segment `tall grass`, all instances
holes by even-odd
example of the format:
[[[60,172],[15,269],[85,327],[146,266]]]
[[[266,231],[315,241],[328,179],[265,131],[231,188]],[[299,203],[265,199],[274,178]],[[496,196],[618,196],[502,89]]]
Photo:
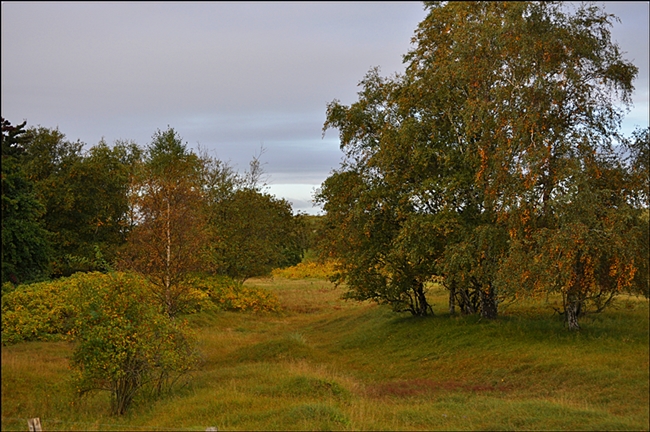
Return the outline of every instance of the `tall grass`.
[[[516,430],[528,429],[601,430],[649,429],[648,300],[623,298],[614,309],[585,318],[581,332],[569,333],[558,316],[542,302],[527,301],[508,306],[496,322],[440,313],[430,318],[413,318],[373,304],[340,301],[341,291],[323,280],[278,279],[252,280],[246,284],[274,292],[281,304],[281,312],[260,314],[223,311],[205,311],[188,317],[198,334],[204,364],[188,386],[158,400],[139,399],[130,414],[122,418],[108,416],[108,400],[76,398],[68,381],[67,359],[72,347],[64,342],[28,342],[2,349],[2,428],[25,430],[28,417],[41,417],[45,430],[205,429],[211,425],[223,430]],[[436,312],[445,310],[446,293],[433,287],[429,294]]]

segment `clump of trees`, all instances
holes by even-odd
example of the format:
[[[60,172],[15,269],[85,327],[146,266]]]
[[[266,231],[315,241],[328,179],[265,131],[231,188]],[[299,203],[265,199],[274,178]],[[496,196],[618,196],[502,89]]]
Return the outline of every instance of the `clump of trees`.
[[[237,190],[211,209],[210,236],[213,240],[209,252],[209,259],[214,273],[226,275],[240,282],[257,275],[268,274],[275,268],[282,268],[294,265],[301,261],[306,241],[302,219],[293,217],[290,203],[252,189]]]
[[[335,100],[329,104],[323,130],[338,129],[346,162],[324,182],[316,198],[326,209],[323,253],[339,263],[336,280],[348,285],[350,298],[375,300],[421,316],[433,312],[426,298],[426,282],[441,281],[449,291],[449,312],[479,313],[486,318],[496,318],[500,301],[507,297],[551,292],[561,294],[568,328],[579,329],[578,318],[588,309],[602,310],[618,292],[648,293],[648,130],[639,130],[630,140],[619,135],[622,106],[629,104],[637,68],[623,57],[609,31],[614,17],[594,6],[582,5],[570,14],[562,3],[538,2],[426,2],[427,16],[416,29],[412,50],[405,55],[406,73],[386,78],[373,68],[360,83],[359,100],[348,107]]]
[[[26,123],[16,126],[2,118],[2,155],[3,185],[2,189],[3,211],[2,217],[3,235],[2,282],[23,283],[51,277],[68,276],[77,271],[101,270],[105,263],[114,261],[129,232],[128,215],[129,206],[128,195],[133,167],[142,155],[140,149],[134,143],[118,142],[111,148],[103,141],[84,152],[82,142],[68,142],[60,131],[40,127],[25,129]],[[7,183],[11,178],[20,179],[20,190]],[[20,221],[31,221],[29,228]]]
[[[197,364],[194,342],[177,316],[204,306],[235,310],[274,311],[279,307],[272,296],[260,290],[241,288],[242,281],[250,277],[269,274],[273,268],[293,265],[300,261],[307,241],[301,216],[294,216],[289,203],[266,194],[259,182],[262,164],[254,157],[249,173],[238,174],[228,164],[188,148],[173,128],[154,133],[151,143],[144,149],[131,142],[116,142],[112,147],[103,142],[86,150],[81,142],[68,142],[60,131],[40,127],[26,129],[26,122],[16,126],[2,118],[2,343],[70,338],[77,343],[72,361],[80,393],[101,390],[110,392],[113,414],[123,415],[138,393],[147,388],[160,393]]]
[[[264,193],[257,183],[260,173],[259,161],[255,158],[251,164],[251,171],[243,175],[236,174],[228,165],[204,155],[199,155],[188,149],[176,132],[171,128],[165,131],[158,131],[134,171],[129,194],[131,229],[117,266],[124,270],[133,270],[148,277],[156,288],[155,296],[171,318],[181,311],[192,289],[191,276],[198,272],[214,275],[228,276],[241,283],[247,278],[269,274],[273,268],[293,265],[300,261],[304,248],[304,227],[300,216],[294,216],[289,203]]]
[[[132,142],[118,141],[112,147],[103,141],[85,150],[82,142],[69,142],[60,131],[39,127],[26,129],[26,123],[16,126],[2,119],[2,221],[3,229],[2,282],[21,283],[70,275],[78,271],[105,271],[111,268],[136,271],[146,276],[160,288],[159,296],[171,315],[175,313],[173,304],[184,290],[181,286],[191,272],[205,272],[215,275],[227,275],[239,280],[271,273],[272,268],[292,265],[300,261],[306,244],[303,217],[294,215],[289,204],[266,193],[260,184],[261,164],[254,158],[249,172],[241,174],[222,161],[189,149],[175,130],[156,131],[146,149]]]

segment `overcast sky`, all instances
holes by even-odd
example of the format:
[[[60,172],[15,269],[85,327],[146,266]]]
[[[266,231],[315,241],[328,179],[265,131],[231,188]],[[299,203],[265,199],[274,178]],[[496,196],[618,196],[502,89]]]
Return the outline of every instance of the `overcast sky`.
[[[403,71],[402,57],[409,49],[414,29],[426,15],[420,2],[361,2],[259,3],[201,2],[197,3],[73,2],[2,2],[2,116],[14,124],[27,120],[29,126],[57,127],[69,140],[94,145],[103,137],[109,144],[118,139],[132,140],[145,147],[156,130],[172,126],[193,149],[198,145],[243,171],[262,145],[267,150],[262,156],[271,192],[292,202],[295,210],[317,213],[311,202],[312,193],[341,161],[337,132],[332,130],[322,139],[326,104],[336,98],[348,105],[356,100],[357,84],[371,67],[380,66],[383,76]],[[605,3],[606,10],[622,20],[611,32],[628,58],[639,67],[633,109],[624,121],[624,131],[648,124],[648,2]]]

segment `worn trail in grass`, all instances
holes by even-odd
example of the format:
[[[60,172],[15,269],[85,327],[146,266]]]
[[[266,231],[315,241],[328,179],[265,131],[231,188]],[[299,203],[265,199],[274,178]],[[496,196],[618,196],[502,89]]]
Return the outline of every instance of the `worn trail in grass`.
[[[444,313],[446,293],[433,289],[430,293],[437,316],[420,319],[397,314],[382,306],[340,300],[342,291],[321,280],[257,280],[247,282],[274,292],[283,304],[282,314],[202,313],[188,317],[199,337],[204,364],[186,387],[163,399],[138,401],[125,418],[109,418],[106,396],[80,400],[71,396],[65,359],[72,349],[64,343],[26,343],[2,349],[2,394],[3,428],[26,428],[18,419],[39,415],[47,429],[124,429],[117,424],[129,427],[204,429],[213,425],[220,429],[319,430],[544,429],[587,430],[649,429],[648,301],[631,298],[620,301],[615,309],[585,319],[580,333],[568,333],[550,308],[535,302],[515,304],[504,310],[500,319],[490,322],[471,317],[451,317]]]

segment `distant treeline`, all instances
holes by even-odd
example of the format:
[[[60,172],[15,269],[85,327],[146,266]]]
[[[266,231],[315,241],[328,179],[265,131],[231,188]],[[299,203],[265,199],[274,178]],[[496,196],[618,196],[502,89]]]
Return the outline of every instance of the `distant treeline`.
[[[237,173],[227,163],[189,149],[173,129],[155,132],[151,143],[144,148],[133,142],[119,141],[109,146],[104,140],[86,150],[83,142],[69,142],[59,130],[40,127],[27,128],[25,123],[14,125],[2,118],[2,283],[17,284],[67,276],[79,271],[133,270],[156,280],[163,286],[171,287],[191,273],[202,272],[214,275],[226,275],[241,281],[250,277],[268,274],[274,268],[293,265],[300,261],[312,235],[308,232],[302,215],[294,215],[289,202],[267,194],[259,183],[262,172],[258,158],[254,156],[246,173]]]

